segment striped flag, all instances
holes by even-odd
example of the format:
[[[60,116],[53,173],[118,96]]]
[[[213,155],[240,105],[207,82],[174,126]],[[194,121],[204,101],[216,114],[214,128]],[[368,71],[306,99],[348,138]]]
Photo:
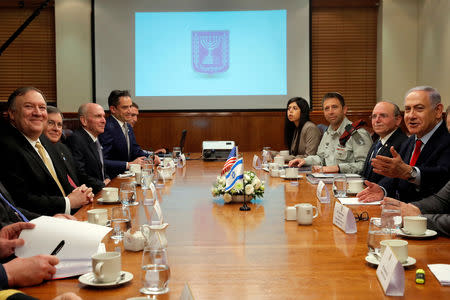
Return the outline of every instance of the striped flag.
[[[231,167],[230,171],[226,176],[226,183],[225,192],[227,192],[231,190],[236,184],[240,182],[243,186],[243,172],[244,174],[243,167],[243,158],[238,159],[235,164]]]
[[[233,147],[226,161],[222,170],[221,175],[225,174],[233,165],[236,161],[236,147],[237,146]]]

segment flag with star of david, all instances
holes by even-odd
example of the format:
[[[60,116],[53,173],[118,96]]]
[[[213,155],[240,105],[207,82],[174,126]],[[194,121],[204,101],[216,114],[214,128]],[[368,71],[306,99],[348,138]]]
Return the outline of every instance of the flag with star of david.
[[[231,190],[237,183],[241,183],[242,187],[243,185],[243,158],[239,158],[233,165],[228,173],[227,172],[226,179],[226,183],[225,192],[227,192]]]

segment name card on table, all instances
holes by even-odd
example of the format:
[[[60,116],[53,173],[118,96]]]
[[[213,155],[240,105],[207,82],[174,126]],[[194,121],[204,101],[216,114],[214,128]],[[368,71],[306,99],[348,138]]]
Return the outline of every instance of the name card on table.
[[[154,222],[153,220],[152,223],[152,224],[156,224],[160,225],[163,224],[163,219],[162,210],[160,206],[159,201],[156,199],[155,198],[154,208],[156,215],[159,221]]]
[[[337,201],[335,201],[335,204],[333,218],[333,224],[340,228],[342,230],[346,233],[352,233],[352,234],[357,232],[357,230],[355,218],[351,210],[347,207],[341,204]]]
[[[379,281],[384,291],[387,296],[403,296],[405,287],[405,278],[404,269],[402,265],[398,260],[389,246],[385,250],[378,267],[376,273]]]
[[[257,169],[255,170],[260,170],[262,166],[261,161],[259,157],[260,156],[254,155],[253,160],[253,165],[252,163],[253,168]]]
[[[195,300],[195,299],[192,293],[191,289],[189,285],[189,283],[186,283],[182,292],[181,297],[180,295],[180,300]]]
[[[182,168],[186,165],[186,158],[184,154],[181,154],[179,158],[177,167]]]
[[[321,203],[330,203],[330,195],[328,189],[325,184],[322,180],[320,180],[317,187],[316,193],[317,197]],[[325,191],[325,195],[322,196],[323,192],[324,191]]]

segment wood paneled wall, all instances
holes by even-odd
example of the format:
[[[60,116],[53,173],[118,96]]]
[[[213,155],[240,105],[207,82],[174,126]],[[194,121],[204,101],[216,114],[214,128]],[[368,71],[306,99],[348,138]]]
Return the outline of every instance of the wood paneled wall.
[[[276,150],[285,149],[284,140],[284,131],[285,111],[234,111],[230,112],[141,112],[134,130],[138,143],[145,149],[151,149],[166,148],[171,149],[179,144],[182,130],[186,128],[187,134],[184,153],[201,152],[203,141],[208,140],[218,141],[227,140],[234,140],[241,151],[259,151],[265,146],[269,146]],[[347,116],[351,120],[363,119],[368,123],[367,130],[372,131],[369,118],[371,111],[360,111],[356,112],[349,112]],[[65,113],[65,127],[73,129],[79,126],[75,113]],[[317,124],[327,124],[321,111],[317,111],[310,114],[311,120]]]

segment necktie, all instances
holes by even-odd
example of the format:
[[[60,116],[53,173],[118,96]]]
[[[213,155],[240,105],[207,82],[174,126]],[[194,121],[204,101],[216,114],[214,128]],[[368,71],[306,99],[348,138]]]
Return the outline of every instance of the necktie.
[[[14,210],[17,215],[23,220],[21,221],[28,222],[30,221],[15,207],[8,201],[7,200],[0,192],[0,197],[10,208]]]
[[[58,178],[54,170],[46,156],[44,148],[40,142],[38,141],[37,140],[36,147],[38,150],[40,156],[51,175],[58,186],[61,192],[64,197],[66,196],[64,191]]]
[[[102,179],[103,180],[105,179],[104,174],[104,163],[102,151],[102,147],[98,139],[97,138],[96,143],[95,141],[96,146],[99,156],[102,168],[101,167]]]
[[[375,146],[372,154],[372,158],[374,158],[377,154],[382,145],[381,140],[378,140],[378,141]]]
[[[126,121],[123,125],[123,133],[124,133],[127,144],[128,157],[129,159],[130,147],[130,142],[128,132],[128,127]]]
[[[421,152],[421,147],[423,143],[420,139],[417,139],[415,145],[414,151],[412,157],[411,156],[410,166],[415,166],[416,163],[419,156]]]
[[[367,180],[369,177],[369,176],[372,172],[373,167],[372,167],[371,163],[371,159],[375,157],[377,154],[382,145],[381,142],[381,140],[378,140],[374,147],[369,160],[368,160],[366,165],[364,169],[364,173],[363,175]]]

